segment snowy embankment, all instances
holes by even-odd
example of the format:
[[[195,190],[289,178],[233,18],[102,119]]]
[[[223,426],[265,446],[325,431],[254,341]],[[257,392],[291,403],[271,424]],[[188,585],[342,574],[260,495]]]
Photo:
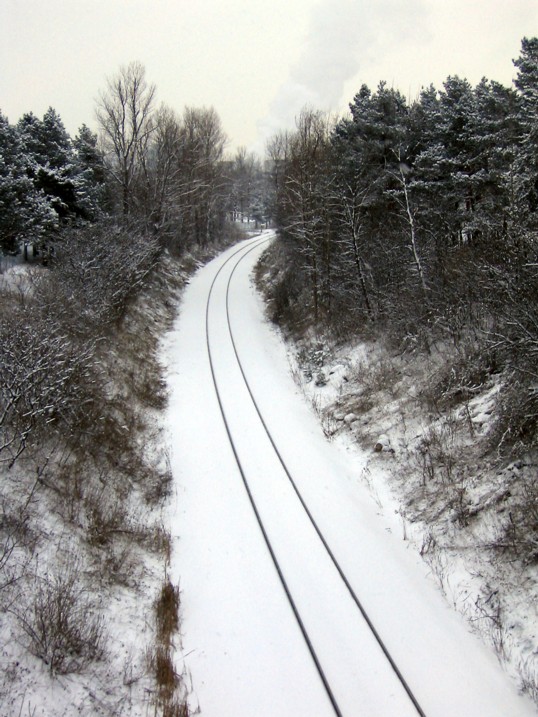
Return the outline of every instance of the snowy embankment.
[[[344,715],[414,714],[405,696],[379,658],[379,648],[357,618],[299,504],[269,450],[235,360],[226,323],[226,280],[236,261],[229,261],[235,247],[198,272],[183,296],[180,315],[166,343],[165,352],[170,387],[169,430],[177,501],[172,510],[172,578],[181,582],[183,647],[180,670],[190,673],[192,708],[199,706],[204,717],[252,714],[261,717],[334,714],[297,626],[254,515],[226,433],[212,379],[206,340],[206,309],[215,374],[239,460],[251,482],[251,491],[280,565]],[[522,697],[498,665],[495,656],[483,646],[456,612],[450,609],[415,548],[405,517],[394,513],[397,503],[389,495],[386,463],[394,459],[397,449],[393,428],[400,419],[396,412],[389,425],[381,422],[373,444],[358,448],[361,414],[346,392],[351,357],[339,356],[329,367],[328,357],[317,357],[317,388],[310,393],[314,380],[305,384],[327,435],[341,434],[338,442],[328,443],[315,414],[294,383],[285,346],[264,319],[264,308],[250,281],[251,269],[263,249],[261,245],[239,264],[230,284],[229,305],[232,332],[246,375],[267,424],[318,525],[428,717],[535,715],[534,705]],[[213,280],[222,268],[215,285],[209,310],[206,305]],[[325,409],[336,401],[335,411]]]
[[[165,576],[170,543],[162,512],[170,491],[170,476],[162,430],[162,410],[165,399],[156,352],[159,338],[169,325],[181,279],[177,263],[164,256],[136,300],[132,300],[111,334],[102,329],[89,377],[92,385],[104,386],[104,396],[95,389],[92,403],[72,378],[79,403],[86,399],[87,419],[79,433],[52,415],[42,431],[31,435],[16,462],[6,459],[7,448],[0,460],[1,543],[0,554],[0,714],[4,717],[90,717],[144,717],[155,712],[162,701],[155,675],[155,652],[160,645],[157,610]],[[39,326],[29,320],[36,312],[33,305],[40,279],[50,276],[42,266],[21,264],[7,269],[0,277],[0,305],[3,315],[18,316],[23,328],[21,343],[28,364],[14,368],[9,358],[19,345],[2,345],[2,367],[24,371],[24,382],[18,387],[22,393],[32,386],[32,374],[44,373],[39,383],[42,391],[56,365],[45,350],[31,354]],[[50,326],[45,325],[42,348],[51,347]],[[76,329],[86,328],[80,316]],[[4,421],[2,439],[10,427]],[[6,374],[1,398],[6,397]]]

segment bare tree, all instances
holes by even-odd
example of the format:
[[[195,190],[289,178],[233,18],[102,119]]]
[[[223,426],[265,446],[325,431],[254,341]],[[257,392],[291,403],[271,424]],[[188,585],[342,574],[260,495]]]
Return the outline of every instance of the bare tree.
[[[348,178],[343,175],[337,176],[331,199],[331,208],[337,230],[337,236],[336,240],[338,258],[337,265],[339,269],[340,277],[337,283],[343,285],[339,291],[346,290],[345,284],[349,283],[354,288],[357,284],[368,318],[373,319],[374,315],[374,307],[369,284],[369,274],[366,259],[368,255],[368,249],[365,237],[367,232],[365,216],[368,208],[369,187],[364,187],[358,179]],[[355,294],[354,289],[350,293]],[[346,282],[348,275],[350,279]]]
[[[402,210],[408,230],[408,248],[412,256],[413,265],[420,283],[420,286],[424,296],[427,296],[428,290],[422,258],[421,258],[418,245],[415,212],[409,195],[407,174],[409,169],[405,163],[401,161],[401,155],[399,149],[397,155],[398,161],[398,174],[393,174],[396,176],[401,188],[401,195],[398,199],[398,203]]]
[[[181,120],[174,110],[164,104],[155,113],[154,122],[155,130],[152,137],[151,146],[145,166],[145,175],[147,191],[146,201],[147,205],[146,213],[151,219],[153,227],[161,234],[169,232],[174,233],[177,223],[181,198],[180,194],[181,176],[180,156],[182,127]]]
[[[107,80],[107,89],[99,94],[96,114],[101,130],[108,170],[111,176],[121,189],[122,208],[124,215],[130,214],[133,208],[134,188],[145,162],[149,140],[155,128],[154,115],[154,100],[156,89],[155,84],[147,84],[144,66],[138,62],[132,62],[128,65],[121,67],[118,73]]]
[[[222,128],[219,116],[213,108],[186,108],[184,112],[181,136],[181,147],[179,160],[181,164],[181,198],[183,209],[184,233],[189,240],[202,245],[211,240],[214,227],[218,224],[219,202],[223,202],[224,177],[222,171],[222,157],[227,138]]]
[[[271,149],[274,153],[284,151],[287,155],[284,161],[284,174],[277,197],[279,218],[284,234],[295,246],[296,251],[303,256],[304,271],[309,280],[313,313],[317,321],[322,297],[329,305],[331,290],[330,270],[331,258],[330,223],[327,204],[331,174],[328,170],[330,125],[328,117],[321,112],[304,108],[297,120],[297,130],[288,137],[285,145],[274,142]]]

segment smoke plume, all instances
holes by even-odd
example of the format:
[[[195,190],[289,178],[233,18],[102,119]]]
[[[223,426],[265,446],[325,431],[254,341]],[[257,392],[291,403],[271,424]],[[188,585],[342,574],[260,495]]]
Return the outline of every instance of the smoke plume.
[[[263,151],[266,140],[279,131],[294,128],[296,118],[305,106],[326,111],[335,111],[341,106],[343,90],[346,82],[357,75],[362,62],[370,64],[375,60],[376,52],[382,52],[385,44],[409,38],[417,32],[416,10],[420,7],[424,15],[424,0],[408,0],[404,3],[399,0],[321,0],[312,10],[309,30],[302,53],[295,65],[291,67],[288,80],[280,87],[270,106],[268,116],[258,123],[258,151]]]

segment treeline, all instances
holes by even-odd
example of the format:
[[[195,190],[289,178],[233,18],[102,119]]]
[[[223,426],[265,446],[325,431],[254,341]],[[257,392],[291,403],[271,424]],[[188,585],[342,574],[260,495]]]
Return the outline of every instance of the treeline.
[[[98,134],[84,124],[74,138],[70,137],[58,113],[51,107],[41,119],[29,112],[13,125],[0,113],[0,258],[22,253],[36,264],[35,269],[19,274],[1,271],[7,262],[0,262],[0,466],[15,471],[22,456],[32,458],[48,445],[97,441],[102,447],[104,439],[97,429],[108,421],[117,423],[104,368],[112,360],[127,308],[160,262],[166,248],[178,257],[187,253],[207,255],[210,248],[231,241],[235,236],[231,219],[255,217],[264,220],[261,202],[262,183],[260,163],[241,149],[233,160],[224,156],[226,137],[215,109],[186,108],[181,116],[166,106],[156,106],[156,87],[147,81],[143,66],[132,62],[108,80],[97,102]],[[149,405],[162,399],[158,378],[146,382],[145,400]],[[155,357],[146,357],[149,366]]]
[[[365,329],[383,332],[404,349],[428,349],[447,341],[465,355],[461,365],[467,367],[463,383],[479,383],[482,375],[503,369],[506,373],[505,416],[501,432],[503,442],[537,442],[538,396],[536,389],[538,346],[538,39],[523,39],[514,89],[484,78],[475,88],[465,79],[450,75],[440,91],[430,85],[412,104],[382,81],[375,92],[363,85],[350,104],[350,115],[332,124],[321,111],[303,110],[294,132],[276,134],[268,148],[272,166],[275,218],[281,238],[281,277],[273,292],[273,314],[278,321],[299,326],[321,324],[345,336]]]
[[[41,119],[28,112],[13,126],[0,114],[0,254],[30,254],[47,267],[16,277],[7,275],[0,285],[0,463],[12,467],[23,453],[36,451],[55,435],[80,436],[89,417],[105,412],[106,390],[100,366],[111,348],[110,337],[124,316],[129,300],[137,293],[158,261],[167,235],[156,226],[158,209],[169,196],[161,162],[165,140],[164,125],[181,124],[170,111],[153,109],[155,88],[147,83],[142,65],[130,64],[109,81],[99,100],[100,137],[84,125],[73,139],[69,136],[58,113],[51,107]],[[201,146],[199,125],[205,128],[206,159],[210,156],[216,176],[224,139],[215,111],[190,111],[185,116],[191,118],[191,145]],[[183,228],[174,235],[176,253],[184,251],[202,238],[192,226],[189,233]],[[217,225],[218,209],[206,205],[197,211],[207,227]],[[194,170],[182,170],[194,180]],[[204,166],[209,176],[208,160]]]
[[[166,247],[177,256],[229,240],[234,234],[229,219],[255,218],[259,222],[266,221],[260,162],[241,148],[232,160],[223,155],[227,139],[215,109],[186,108],[181,115],[165,105],[157,105],[155,85],[147,80],[144,66],[134,61],[109,78],[97,101],[98,134],[83,125],[74,138],[70,137],[58,113],[51,107],[41,119],[29,112],[13,125],[0,112],[0,256],[21,253],[46,265],[48,270],[30,274],[15,286],[11,280],[0,287],[0,461],[11,465],[32,442],[36,446],[54,428],[73,430],[88,415],[88,405],[73,398],[84,393],[81,380],[93,382],[96,346],[123,317],[128,301],[141,287]],[[74,366],[85,367],[75,376]]]
[[[0,465],[12,466],[31,447],[35,450],[54,433],[79,435],[93,411],[103,412],[106,392],[99,367],[112,349],[114,335],[131,300],[143,286],[166,248],[177,257],[188,253],[203,254],[238,237],[232,220],[267,221],[261,162],[241,148],[233,159],[225,156],[226,137],[217,112],[211,108],[186,108],[181,115],[165,105],[157,105],[155,85],[147,80],[144,67],[136,62],[123,67],[107,81],[96,102],[97,134],[84,125],[72,139],[57,112],[51,107],[41,119],[29,112],[13,125],[0,112],[0,257],[21,254],[38,262],[38,270],[0,281]]]
[[[196,245],[203,246],[222,238],[228,218],[251,218],[259,222],[267,221],[261,164],[241,147],[232,159],[224,155],[227,138],[214,108],[186,108],[181,115],[165,105],[156,105],[156,86],[147,80],[144,67],[136,62],[123,67],[109,79],[97,102],[98,134],[83,125],[74,138],[69,136],[58,113],[51,107],[41,119],[28,112],[13,126],[0,112],[0,252],[14,254],[24,248],[50,254],[59,234],[113,217],[117,223],[130,226],[159,239],[160,244],[180,253]]]

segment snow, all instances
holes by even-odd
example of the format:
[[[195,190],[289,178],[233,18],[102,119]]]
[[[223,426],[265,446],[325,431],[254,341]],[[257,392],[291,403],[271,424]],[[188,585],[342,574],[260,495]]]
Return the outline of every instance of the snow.
[[[345,443],[328,443],[317,418],[294,382],[285,345],[265,321],[262,303],[251,284],[250,271],[272,234],[267,232],[225,252],[197,273],[184,294],[180,314],[163,347],[170,389],[168,428],[176,495],[171,517],[173,544],[171,578],[181,584],[183,648],[178,657],[178,670],[189,672],[192,685],[191,707],[200,707],[203,717],[245,715],[289,717],[334,714],[289,605],[258,526],[229,443],[212,382],[205,335],[206,301],[214,276],[223,267],[216,282],[209,317],[209,333],[216,377],[241,466],[282,570],[343,715],[416,715],[415,711],[363,621],[307,517],[264,433],[237,366],[226,324],[226,278],[243,253],[247,254],[234,272],[229,297],[232,330],[245,373],[265,421],[310,510],[347,577],[428,717],[535,715],[533,703],[520,695],[493,655],[449,606],[429,575],[429,569],[404,537],[400,517],[382,510],[364,481],[365,472],[388,506],[382,469],[370,464],[371,452],[351,450]],[[340,366],[325,374],[328,391],[346,379],[346,367]],[[338,419],[353,426],[350,410]],[[381,445],[390,447],[388,430]]]
[[[161,590],[166,559],[157,544],[163,519],[160,502],[149,505],[145,495],[146,486],[110,469],[105,476],[83,452],[84,461],[66,461],[67,448],[53,435],[34,450],[26,452],[10,470],[5,460],[0,466],[3,531],[14,539],[17,550],[8,563],[2,554],[2,582],[12,575],[16,580],[11,589],[2,584],[0,619],[0,711],[1,717],[72,717],[146,716],[154,711],[155,680],[148,666],[148,655],[155,645],[155,600]],[[40,587],[70,574],[76,574],[75,587],[81,590],[81,607],[104,618],[104,656],[85,665],[79,673],[52,674],[49,665],[31,653],[32,641],[21,627],[21,617],[32,621],[33,604]],[[143,424],[128,434],[134,444],[133,454],[123,451],[117,461],[131,460],[134,455],[142,459],[148,475],[160,475],[166,468],[160,412],[138,404],[126,385],[125,376],[128,370],[135,371],[140,365],[130,360],[126,349],[126,323],[134,336],[148,332],[155,336],[168,324],[169,311],[163,307],[162,294],[169,298],[174,294],[158,291],[159,282],[170,283],[172,269],[177,272],[177,265],[166,259],[143,296],[131,305],[123,326],[115,333],[112,356],[103,350],[103,361],[109,361],[109,389],[126,392],[125,406],[145,413]],[[98,504],[103,511],[117,508],[121,488],[121,509],[126,513],[125,536],[119,532],[107,545],[93,545],[88,528],[88,511],[77,490],[77,477],[84,484],[83,499],[104,496]],[[0,277],[2,296],[27,294],[32,286],[32,274],[46,270],[38,266],[15,262]],[[6,532],[10,515],[25,519],[23,531]]]
[[[514,559],[509,532],[512,510],[516,517],[528,499],[528,487],[534,481],[535,469],[532,455],[507,466],[489,454],[503,376],[494,376],[446,408],[431,404],[432,389],[447,373],[447,352],[454,361],[454,346],[440,346],[430,355],[398,355],[380,342],[362,341],[336,346],[329,340],[325,342],[324,360],[320,368],[330,377],[333,365],[346,364],[347,381],[331,380],[321,388],[309,379],[309,361],[319,342],[319,337],[289,347],[294,375],[303,392],[315,408],[332,440],[350,452],[370,455],[360,477],[385,515],[398,517],[393,529],[403,535],[428,564],[431,576],[449,603],[463,615],[471,628],[491,647],[515,682],[537,701],[538,692],[537,593],[537,568],[534,560]],[[348,430],[336,417],[342,418],[348,408],[359,409],[361,419]],[[383,433],[388,436],[392,447],[390,453],[375,453],[376,438]],[[425,476],[420,454],[434,456],[433,477]]]

